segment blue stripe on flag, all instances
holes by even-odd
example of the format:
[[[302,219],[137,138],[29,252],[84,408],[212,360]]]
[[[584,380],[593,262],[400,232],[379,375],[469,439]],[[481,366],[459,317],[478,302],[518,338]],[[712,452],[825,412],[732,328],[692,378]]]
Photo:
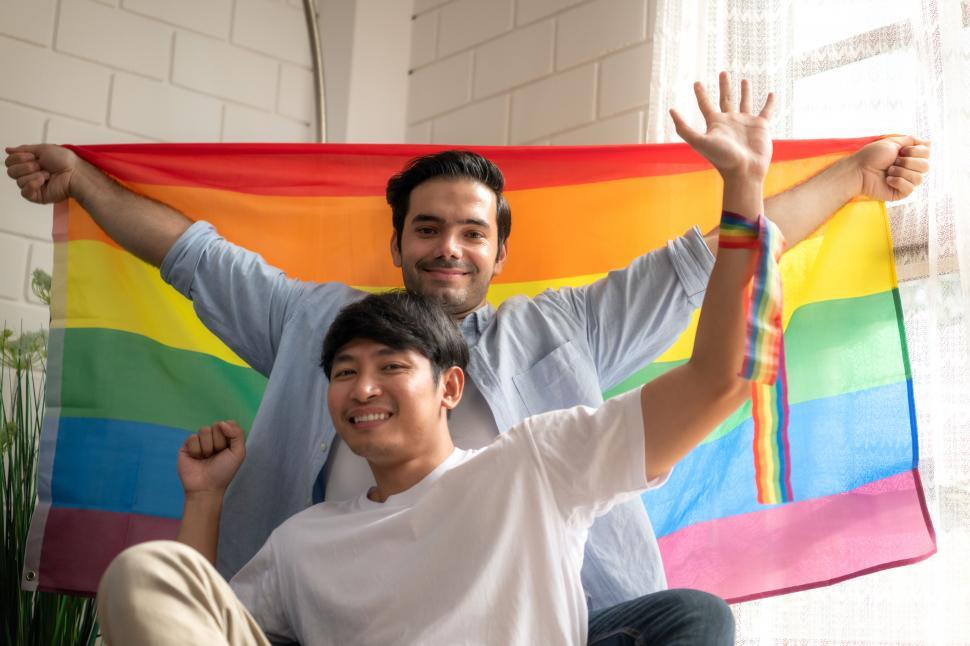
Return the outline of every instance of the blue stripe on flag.
[[[913,449],[910,428],[909,382],[898,383],[791,405],[789,428],[792,491],[795,501],[842,493],[872,482],[913,468]],[[753,423],[750,419],[715,441],[700,445],[676,466],[668,482],[661,488],[644,493],[642,498],[653,521],[656,535],[661,537],[695,523],[762,510],[767,506],[758,504],[752,455]]]
[[[185,430],[150,424],[119,420],[60,417],[52,482],[52,501],[55,506],[76,507],[177,518],[182,515],[183,494],[176,470],[178,449],[190,434]]]

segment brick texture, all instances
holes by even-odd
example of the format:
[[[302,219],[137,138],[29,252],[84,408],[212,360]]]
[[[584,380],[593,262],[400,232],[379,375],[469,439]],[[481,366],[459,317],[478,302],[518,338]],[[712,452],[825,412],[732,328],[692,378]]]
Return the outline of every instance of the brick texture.
[[[483,102],[471,104],[459,110],[435,119],[432,132],[432,143],[478,145],[501,145],[507,142],[509,115],[509,96],[503,95]]]
[[[268,2],[264,0],[236,0],[234,19],[232,29],[232,40],[234,44],[253,49],[274,57],[310,66],[311,56],[304,13],[291,6]]]
[[[516,24],[519,25],[527,24],[537,19],[548,16],[568,7],[576,4],[583,0],[520,0],[517,4]]]
[[[511,32],[507,35],[485,44],[476,51],[474,77],[474,95],[479,98],[541,78],[553,71],[554,21],[545,21],[528,27]]]
[[[413,9],[415,14],[419,14],[444,4],[449,0],[414,0],[414,5]]]
[[[275,107],[279,70],[279,63],[272,58],[237,47],[210,37],[182,32],[176,36],[172,70],[172,83],[203,93],[210,94],[270,110]]]
[[[643,139],[643,112],[631,112],[595,122],[551,137],[551,144],[556,145],[595,145],[628,144],[640,143]]]
[[[597,0],[577,7],[561,15],[558,22],[556,63],[557,69],[564,69],[599,57],[622,48],[646,40],[646,0]]]
[[[33,42],[37,44],[47,46],[51,44],[54,30],[54,21],[56,4],[55,0],[0,0],[0,33]]]
[[[629,50],[610,56],[603,60],[600,67],[600,81],[599,112],[601,116],[613,114],[639,106],[646,106],[649,98],[649,79],[651,59],[651,47],[647,45],[640,45]]]
[[[51,112],[68,115],[97,123],[103,122],[107,103],[110,72],[103,67],[43,48],[7,38],[0,37],[0,93],[0,99],[5,99]]]
[[[431,135],[432,121],[428,120],[423,122],[409,126],[406,131],[406,142],[416,144],[431,144]]]
[[[412,25],[410,67],[416,68],[432,62],[436,56],[438,20],[439,12],[433,12],[414,17]]]
[[[314,122],[316,106],[314,95],[315,90],[312,72],[303,68],[285,63],[280,66],[280,82],[277,108],[280,114],[309,123]]]
[[[490,0],[486,3],[479,0],[458,0],[444,6],[440,11],[440,20],[438,34],[438,56],[445,56],[498,35],[511,28],[513,20],[513,0]]]
[[[57,29],[56,46],[58,51],[158,79],[164,79],[168,75],[172,28],[164,24],[123,11],[119,11],[90,0],[62,0]]]
[[[596,69],[594,65],[587,65],[540,81],[515,91],[512,96],[511,144],[525,143],[537,138],[586,123],[595,118],[595,79]]]
[[[24,144],[35,143],[42,138],[46,115],[42,112],[0,101],[0,146],[4,147]]]
[[[315,116],[308,39],[301,0],[0,0],[0,145],[42,142],[79,144],[225,140],[308,141]],[[0,318],[16,330],[47,326],[48,312],[29,290],[29,273],[35,267],[50,269],[52,207],[27,204],[13,181],[0,181]],[[430,119],[423,126],[430,141]]]
[[[411,76],[409,95],[408,113],[413,122],[456,108],[471,99],[472,54],[468,52],[438,62],[414,72]]]
[[[121,5],[126,10],[156,19],[162,22],[211,35],[224,39],[228,37],[232,14],[232,0],[163,0],[122,0]]]
[[[251,142],[308,142],[312,140],[312,134],[308,125],[275,114],[254,110],[243,106],[227,105],[225,109],[225,117],[222,135],[222,141]]]
[[[96,126],[65,117],[54,116],[48,119],[46,134],[43,139],[45,143],[69,144],[149,143],[158,139],[123,132],[102,126]]]
[[[0,299],[17,300],[21,299],[23,295],[23,279],[29,250],[29,246],[26,240],[5,234],[0,234]]]
[[[643,141],[643,110],[648,102],[652,17],[657,5],[653,0],[514,0],[512,21],[508,21],[507,2],[474,2],[470,0],[417,0],[412,28],[412,65],[415,69],[409,81],[409,140],[448,143],[553,145],[629,143]],[[469,62],[473,65],[470,74],[464,67]]]
[[[109,126],[128,132],[168,141],[218,141],[221,127],[221,102],[215,99],[160,83],[125,74],[117,74],[114,79]]]

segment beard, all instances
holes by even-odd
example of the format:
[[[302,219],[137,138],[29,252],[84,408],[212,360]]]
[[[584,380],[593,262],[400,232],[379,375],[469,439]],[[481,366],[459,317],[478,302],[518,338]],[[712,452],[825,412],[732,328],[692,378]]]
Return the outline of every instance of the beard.
[[[407,290],[427,297],[437,302],[450,316],[463,316],[476,309],[484,302],[491,276],[486,281],[476,268],[466,265],[460,265],[432,261],[418,264],[403,269],[404,284]],[[432,268],[460,268],[466,270],[471,278],[470,284],[459,287],[449,287],[437,285],[424,271]]]

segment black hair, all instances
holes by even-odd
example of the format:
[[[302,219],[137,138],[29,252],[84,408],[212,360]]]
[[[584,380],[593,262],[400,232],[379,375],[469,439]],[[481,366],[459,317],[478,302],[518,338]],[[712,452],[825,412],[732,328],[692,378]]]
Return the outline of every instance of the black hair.
[[[325,336],[320,364],[329,380],[335,355],[344,346],[357,339],[371,340],[397,350],[414,350],[430,361],[436,384],[443,371],[453,366],[465,369],[469,359],[468,347],[456,323],[437,302],[427,297],[402,290],[393,291],[370,295],[341,309]]]
[[[496,220],[499,248],[507,240],[511,231],[511,209],[503,193],[504,187],[504,177],[501,171],[493,162],[474,152],[462,150],[448,150],[411,159],[402,171],[389,179],[386,189],[386,199],[392,210],[392,223],[397,234],[398,248],[401,248],[405,217],[409,208],[410,193],[419,185],[434,178],[467,179],[480,182],[492,190],[496,197]]]

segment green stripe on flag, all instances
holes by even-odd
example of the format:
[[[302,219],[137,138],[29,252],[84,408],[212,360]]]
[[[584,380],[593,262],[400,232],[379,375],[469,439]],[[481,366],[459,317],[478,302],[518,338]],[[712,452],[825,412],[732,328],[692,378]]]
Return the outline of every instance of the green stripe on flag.
[[[168,347],[136,334],[99,328],[72,328],[65,331],[61,404],[61,414],[65,416],[136,421],[192,430],[221,419],[235,419],[249,432],[267,380],[253,369],[233,365],[209,355]]]
[[[863,297],[825,301],[805,305],[795,312],[785,333],[785,348],[788,373],[789,400],[791,404],[863,390],[906,380],[909,373],[905,355],[901,346],[895,289]],[[607,398],[643,385],[686,361],[682,360],[649,364],[603,394]],[[708,440],[716,439],[750,416],[750,403],[746,403],[740,410],[726,420]]]

